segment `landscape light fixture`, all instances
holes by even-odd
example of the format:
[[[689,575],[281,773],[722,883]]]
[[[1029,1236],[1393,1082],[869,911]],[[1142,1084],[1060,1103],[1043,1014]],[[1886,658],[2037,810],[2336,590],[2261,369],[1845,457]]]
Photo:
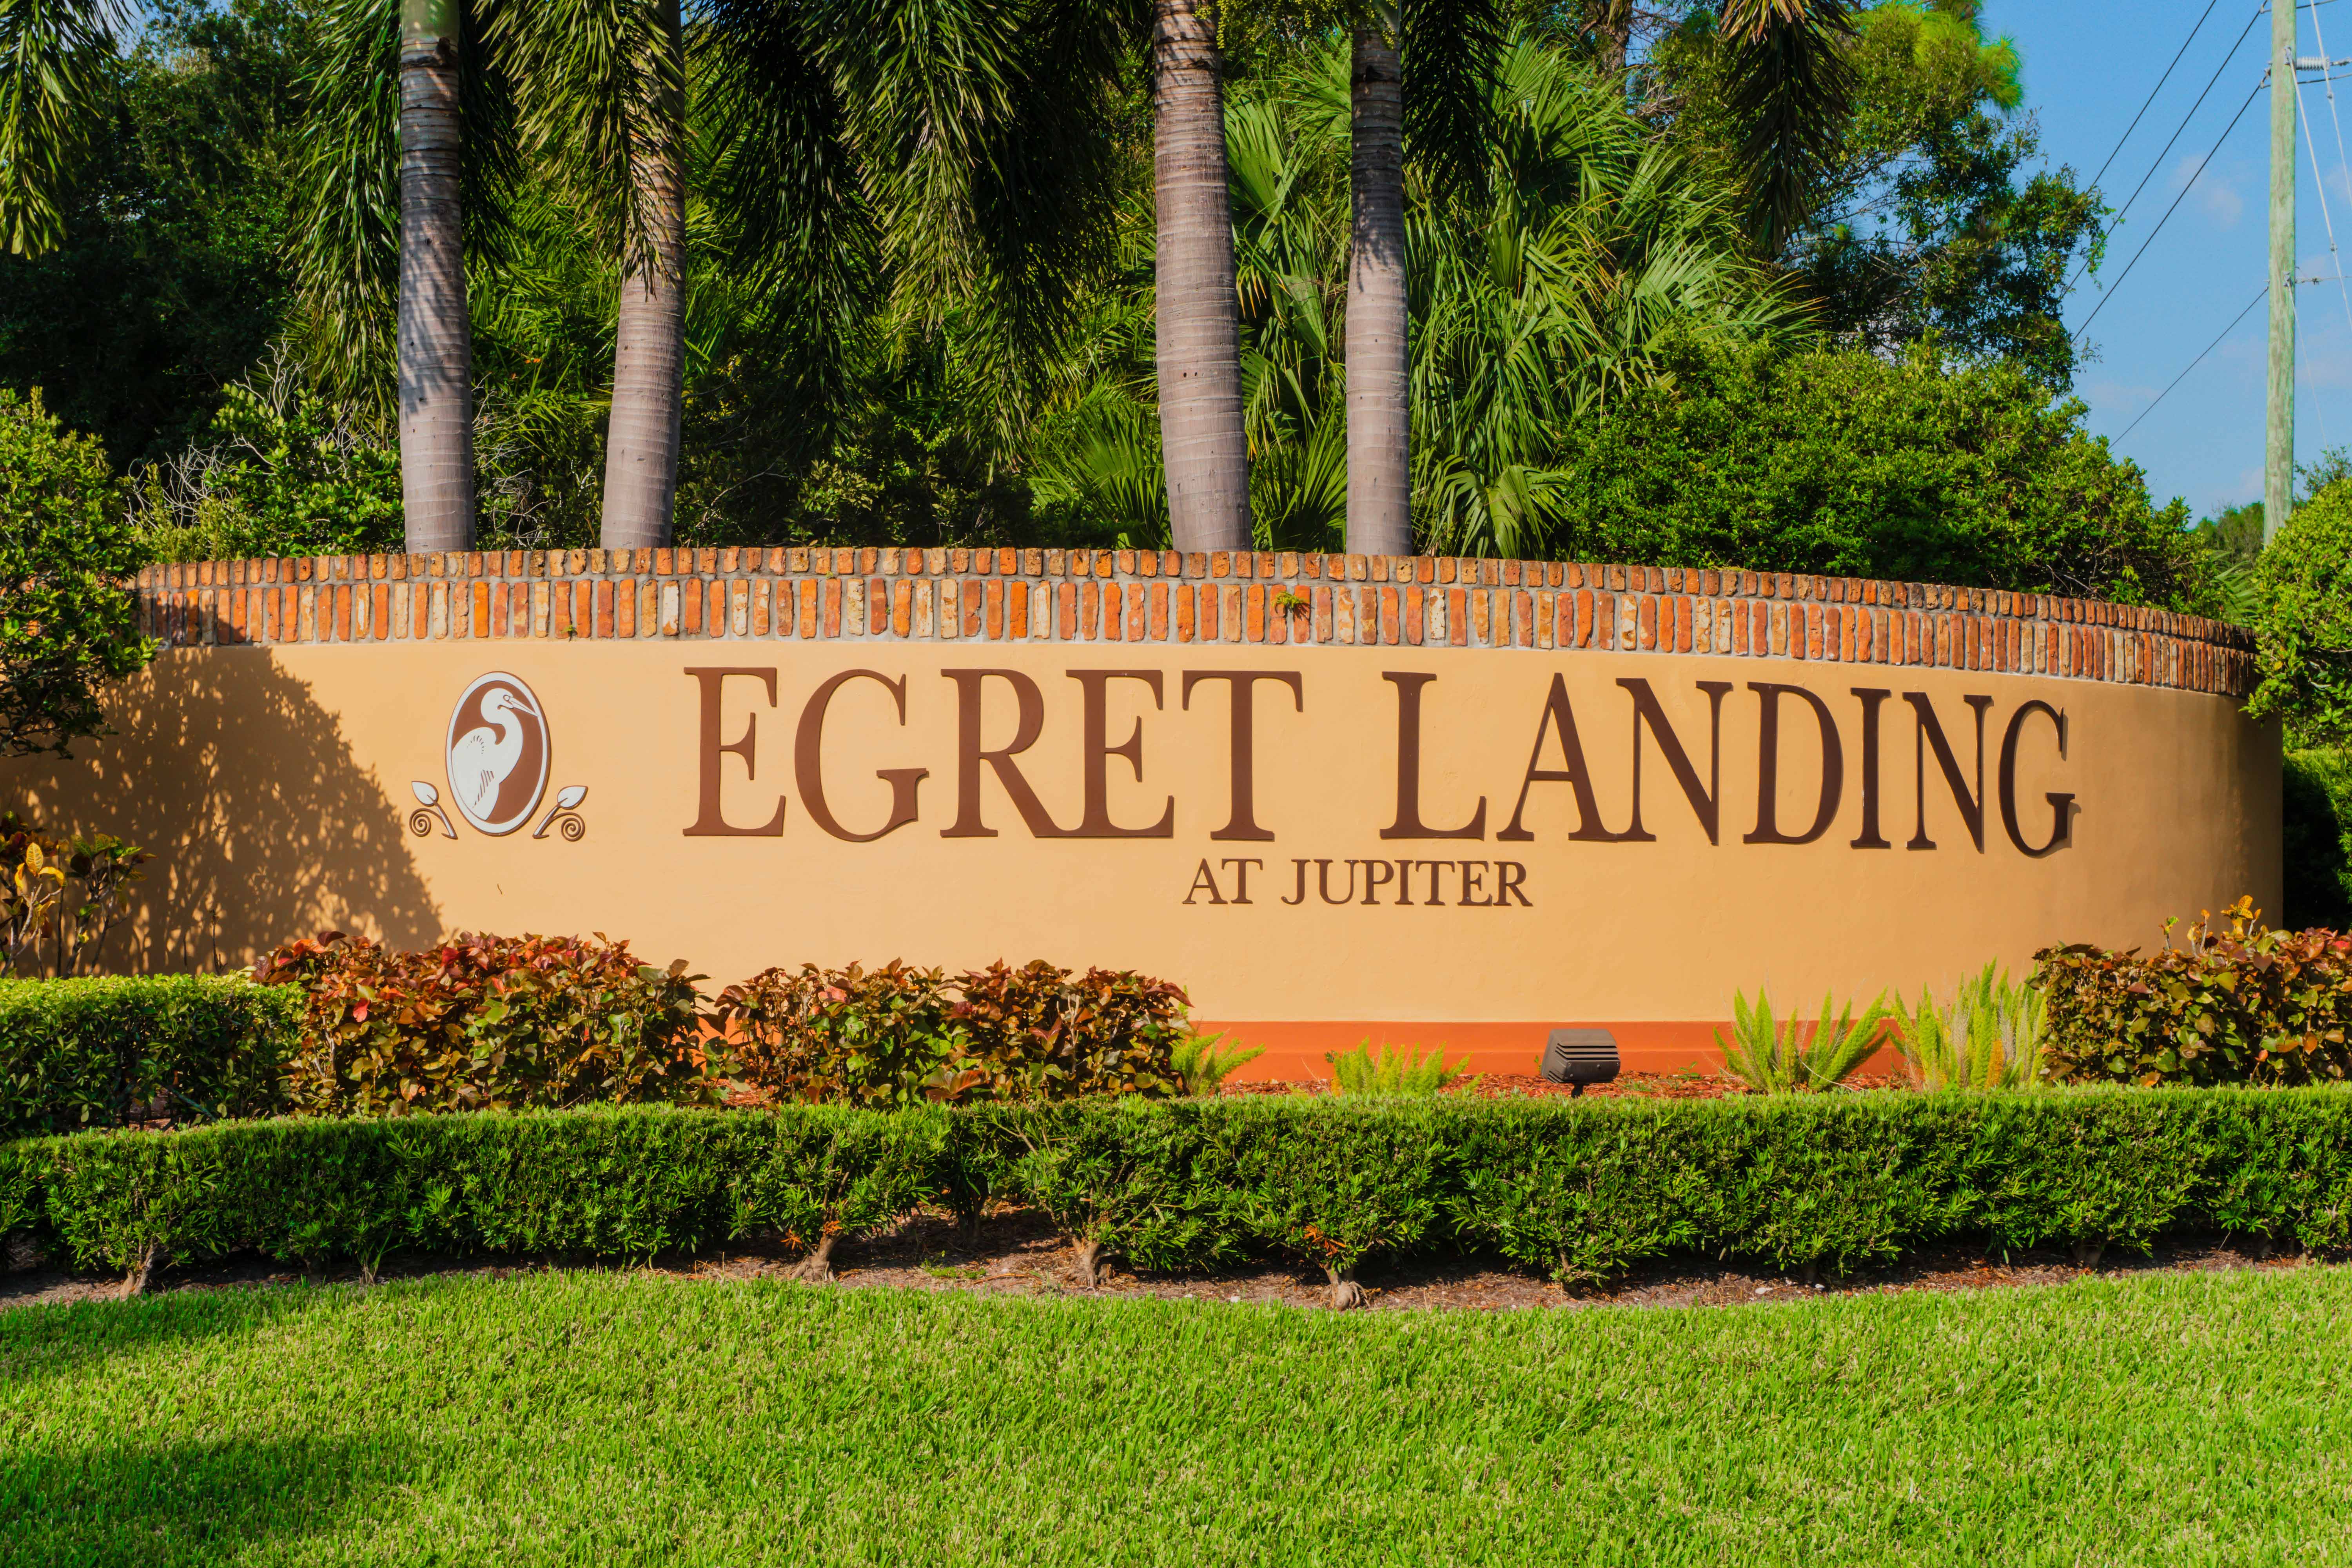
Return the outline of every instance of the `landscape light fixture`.
[[[1612,1033],[1603,1028],[1556,1028],[1549,1033],[1540,1069],[1544,1080],[1571,1084],[1571,1097],[1580,1095],[1588,1084],[1612,1082],[1620,1072],[1620,1055]]]

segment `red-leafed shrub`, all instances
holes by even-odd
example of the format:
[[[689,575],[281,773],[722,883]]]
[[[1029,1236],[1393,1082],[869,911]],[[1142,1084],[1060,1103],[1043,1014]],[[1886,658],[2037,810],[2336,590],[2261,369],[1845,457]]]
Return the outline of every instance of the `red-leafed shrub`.
[[[1040,959],[1015,970],[1002,963],[961,975],[953,1021],[966,1037],[959,1075],[961,1097],[1027,1101],[1106,1094],[1177,1095],[1184,1091],[1171,1058],[1175,1043],[1189,1032],[1184,1019],[1189,1000],[1181,987],[1131,972],[1090,969],[1079,978]]]
[[[942,971],[915,968],[896,961],[868,973],[857,964],[830,972],[804,963],[797,972],[773,967],[719,994],[710,1019],[728,1038],[729,1070],[739,1084],[774,1099],[881,1108],[953,1097],[950,1067],[961,1042],[950,1021],[951,1005]]]
[[[2223,911],[2230,923],[2219,931],[2204,918],[2189,930],[2184,945],[2116,952],[2080,944],[2039,952],[2032,982],[2048,995],[2047,1074],[2061,1081],[2200,1084],[2294,1084],[2343,1080],[2352,1072],[2352,937],[2325,930],[2294,932],[2263,928],[2249,899]]]
[[[892,963],[875,970],[771,969],[720,994],[710,1021],[728,1037],[729,1070],[740,1086],[768,1098],[881,1107],[926,1101],[1039,1100],[1106,1094],[1168,1095],[1183,1092],[1171,1053],[1185,1033],[1186,996],[1179,986],[1130,973],[1092,970],[1080,977],[1039,960],[1016,970],[1002,963],[948,980],[940,971]]]
[[[287,1101],[297,1113],[355,1115],[715,1099],[719,1086],[700,1049],[699,997],[682,960],[664,970],[639,963],[624,942],[534,936],[513,938],[462,934],[422,952],[397,952],[337,931],[288,944],[256,963],[257,981],[300,985],[310,995],[301,1044],[286,1074]]]

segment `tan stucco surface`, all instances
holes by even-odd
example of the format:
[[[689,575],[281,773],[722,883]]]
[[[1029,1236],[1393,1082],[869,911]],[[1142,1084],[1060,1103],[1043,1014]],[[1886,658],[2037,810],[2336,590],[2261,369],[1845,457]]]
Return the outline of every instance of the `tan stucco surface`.
[[[49,825],[117,833],[160,851],[125,967],[228,968],[289,937],[332,926],[411,945],[457,929],[610,933],[657,963],[683,956],[718,985],[774,963],[909,961],[959,967],[1003,958],[1143,969],[1189,986],[1198,1015],[1275,1044],[1277,1068],[1371,1033],[1475,1047],[1484,1066],[1527,1068],[1551,1024],[1619,1023],[1661,1062],[1760,983],[1790,1000],[1948,983],[1991,958],[2021,971],[2051,942],[2154,943],[2161,923],[2245,895],[2275,911],[2280,884],[2278,742],[2221,695],[2032,676],[1672,655],[1413,647],[599,643],[543,641],[174,649],[120,695],[117,736],[81,747],[75,761],[10,763],[6,795]],[[585,785],[583,837],[410,833],[413,779],[444,793],[450,710],[470,681],[492,669],[520,677],[543,706],[551,766],[534,826],[565,785]],[[1083,669],[1161,672],[1160,700],[1135,679],[1103,681],[1106,746],[1140,728],[1141,783],[1122,754],[1104,763],[1108,822],[1150,826],[1173,804],[1171,837],[1034,837],[989,765],[980,767],[981,818],[996,837],[943,837],[959,816],[959,685],[944,669],[1022,671],[1043,699],[1043,731],[1014,761],[1055,825],[1075,827],[1084,808]],[[1506,842],[1555,675],[1563,678],[1604,830],[1627,826],[1636,719],[1623,679],[1647,680],[1704,784],[1709,771],[1707,680],[1731,683],[1722,704],[1718,842],[1711,844],[1652,734],[1643,734],[1642,817],[1654,842],[1580,842],[1571,784],[1528,784],[1523,841]],[[1811,844],[1756,844],[1761,681],[1805,687],[1828,705],[1843,747],[1842,801],[1830,828]],[[814,823],[794,774],[794,734],[812,690],[846,668],[905,680],[905,722],[883,685],[856,679],[836,691],[824,731],[824,794],[845,831],[879,828],[892,798],[877,769],[923,768],[917,818],[875,842],[844,842]],[[1271,841],[1213,841],[1232,810],[1231,682],[1208,679],[1181,702],[1183,671],[1296,671],[1304,711],[1272,680],[1255,684],[1255,816]],[[689,837],[700,808],[703,668],[775,670],[775,705],[757,677],[723,681],[718,735],[730,743],[757,718],[752,754],[718,758],[725,820],[760,826],[785,803],[779,837]],[[1915,691],[1927,694],[1965,774],[1978,763],[1967,695],[1985,696],[1983,848],[1975,847],[1932,752],[1926,757],[1926,849],[1916,849]],[[1397,814],[1400,689],[1387,674],[1423,675],[1422,818],[1453,829],[1486,802],[1479,838],[1382,838]],[[2066,756],[2045,714],[2021,726],[2014,795],[2028,843],[2049,837],[2052,791],[2074,796],[2067,844],[2036,858],[2013,845],[1998,804],[2001,740],[2021,704],[2036,699],[2064,715]],[[1801,833],[1819,802],[1822,750],[1810,710],[1781,700],[1779,824]],[[1879,689],[1879,848],[1864,848],[1861,687]],[[1464,907],[1459,869],[1437,872],[1441,908],[1423,896],[1427,861],[1484,862],[1483,891],[1514,879],[1527,905]],[[1013,738],[1013,686],[983,679],[982,746]],[[1370,908],[1360,900],[1371,861],[1417,860],[1409,908],[1385,879]],[[1326,859],[1334,893],[1352,879],[1356,901],[1327,904],[1318,884]],[[1555,731],[1534,767],[1563,769]],[[1253,858],[1245,903],[1230,859]]]

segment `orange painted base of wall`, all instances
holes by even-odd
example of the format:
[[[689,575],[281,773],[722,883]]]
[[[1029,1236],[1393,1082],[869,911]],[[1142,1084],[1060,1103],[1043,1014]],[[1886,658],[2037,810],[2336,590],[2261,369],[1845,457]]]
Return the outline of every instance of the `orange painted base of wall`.
[[[1730,1026],[1708,1021],[1608,1022],[1276,1021],[1232,1022],[1196,1019],[1195,1026],[1204,1033],[1224,1033],[1232,1042],[1263,1047],[1265,1054],[1237,1071],[1235,1079],[1297,1081],[1329,1079],[1326,1053],[1350,1051],[1365,1041],[1403,1047],[1443,1047],[1449,1061],[1467,1055],[1472,1071],[1531,1076],[1538,1073],[1549,1033],[1557,1026],[1608,1028],[1617,1040],[1622,1073],[1669,1073],[1688,1069],[1717,1071],[1722,1062],[1714,1032]]]

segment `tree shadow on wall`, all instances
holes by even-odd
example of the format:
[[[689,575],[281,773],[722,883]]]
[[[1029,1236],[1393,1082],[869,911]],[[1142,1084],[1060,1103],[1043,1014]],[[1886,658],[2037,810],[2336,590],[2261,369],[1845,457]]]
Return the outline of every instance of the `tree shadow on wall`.
[[[76,745],[73,759],[28,758],[0,765],[0,805],[22,811],[52,831],[108,832],[154,852],[128,918],[110,936],[99,967],[121,973],[238,968],[281,942],[333,927],[412,948],[439,937],[442,915],[408,851],[402,815],[372,772],[356,763],[333,715],[263,648],[168,652],[112,694],[106,707],[116,733]]]

